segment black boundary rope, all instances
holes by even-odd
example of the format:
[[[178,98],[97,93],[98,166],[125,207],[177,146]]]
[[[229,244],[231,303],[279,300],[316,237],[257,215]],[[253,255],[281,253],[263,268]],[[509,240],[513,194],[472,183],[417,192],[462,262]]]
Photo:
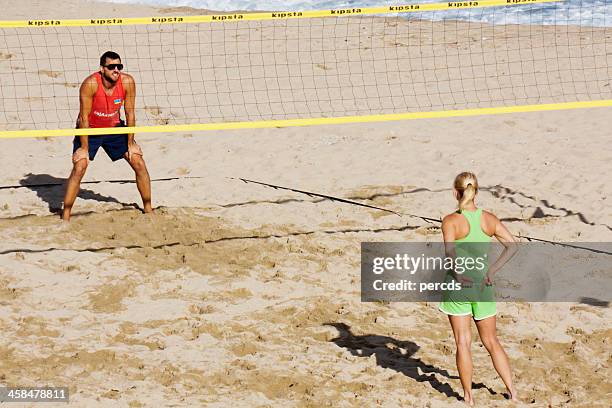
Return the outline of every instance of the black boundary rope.
[[[257,184],[276,189],[285,190],[307,195],[313,197],[318,197],[344,203],[378,210],[394,214],[401,217],[406,216],[418,218],[430,223],[433,222],[441,223],[441,220],[433,218],[417,215],[407,213],[403,213],[381,207],[366,204],[334,196],[290,188],[252,180],[241,178],[236,178],[230,177],[230,179],[237,180],[247,183]]]
[[[242,178],[236,178],[230,177],[230,179],[239,180],[245,183],[249,183],[261,185],[268,187],[290,191],[310,196],[319,197],[331,200],[379,210],[391,213],[400,216],[406,216],[418,218],[430,223],[434,222],[442,224],[440,219],[438,219],[411,214],[398,212],[380,207],[373,206],[337,197],[311,192],[266,183]],[[551,241],[523,235],[518,235],[519,238],[523,238],[529,241],[535,241],[566,247],[610,255],[612,255],[612,252],[576,245]]]
[[[544,243],[577,249],[584,250],[592,252],[597,253],[612,255],[612,252],[598,249],[592,248],[571,244],[566,243],[562,243],[541,239],[522,235],[518,235],[519,238],[523,238],[529,241],[543,242]]]
[[[406,216],[420,219],[428,223],[441,223],[440,219],[400,212],[381,207],[366,204],[334,196],[286,187],[258,181],[242,178],[228,177],[228,179],[241,181],[247,184],[255,184],[278,190],[282,190],[294,192],[312,197],[317,197],[334,201],[373,209],[390,213],[400,217]],[[612,252],[572,244],[556,242],[524,235],[518,235],[518,237],[531,241],[540,242],[598,253],[612,255]],[[64,185],[64,183],[55,182],[53,183],[42,183],[19,185],[0,186],[0,190],[8,189],[29,188],[41,188],[59,186]],[[182,179],[201,179],[206,178],[201,176],[183,176],[181,177],[173,177],[150,179],[153,182],[179,180]],[[118,183],[135,183],[135,180],[127,180],[106,180],[86,181],[80,184]]]

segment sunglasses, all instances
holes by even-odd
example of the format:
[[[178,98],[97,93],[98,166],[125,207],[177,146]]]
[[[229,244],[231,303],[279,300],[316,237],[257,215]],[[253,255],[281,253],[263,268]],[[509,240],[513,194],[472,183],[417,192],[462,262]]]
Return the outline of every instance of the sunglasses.
[[[120,70],[119,71],[123,70],[124,66],[124,65],[120,63],[118,64],[110,64],[103,66],[106,68],[112,71],[113,71],[116,69]]]

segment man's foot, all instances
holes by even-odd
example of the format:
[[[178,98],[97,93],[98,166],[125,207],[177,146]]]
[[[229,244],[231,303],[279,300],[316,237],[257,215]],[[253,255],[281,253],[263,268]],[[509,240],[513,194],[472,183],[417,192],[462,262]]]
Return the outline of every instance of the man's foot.
[[[61,217],[62,221],[68,222],[70,221],[71,213],[69,209],[63,209]]]
[[[144,207],[144,211],[145,215],[147,213],[153,213],[153,209],[151,205],[152,204],[145,204]]]
[[[464,403],[469,406],[474,406],[474,401],[471,395],[472,394],[465,394],[464,397]]]

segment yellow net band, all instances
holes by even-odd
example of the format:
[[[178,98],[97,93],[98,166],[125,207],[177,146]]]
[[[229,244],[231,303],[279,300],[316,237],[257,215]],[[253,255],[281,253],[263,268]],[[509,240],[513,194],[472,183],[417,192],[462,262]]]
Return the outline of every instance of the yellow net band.
[[[485,1],[458,1],[439,3],[411,4],[366,8],[356,8],[302,11],[284,11],[274,12],[221,14],[190,16],[166,16],[127,18],[116,17],[110,18],[76,19],[49,19],[18,21],[0,21],[0,28],[20,28],[27,27],[32,28],[65,27],[104,26],[165,24],[206,23],[237,21],[283,20],[304,18],[339,17],[361,15],[420,12],[444,10],[478,8],[508,6],[537,3],[561,2],[563,0],[487,0]]]
[[[502,114],[576,109],[587,108],[612,107],[612,100],[601,100],[597,101],[590,101],[546,104],[524,105],[501,107],[454,110],[372,115],[336,117],[326,118],[312,118],[281,120],[271,120],[198,124],[123,127],[107,128],[67,129],[10,131],[0,131],[0,138],[16,138],[51,137],[81,135],[95,135],[139,133],[191,132],[200,131],[290,127],[355,123],[380,122],[419,119],[427,119]]]

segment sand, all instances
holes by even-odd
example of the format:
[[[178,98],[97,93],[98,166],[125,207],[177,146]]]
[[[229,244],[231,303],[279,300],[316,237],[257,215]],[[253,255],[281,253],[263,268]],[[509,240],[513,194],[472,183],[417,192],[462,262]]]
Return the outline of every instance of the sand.
[[[152,178],[193,176],[202,178],[153,182],[155,215],[145,216],[134,207],[140,200],[134,183],[84,184],[70,225],[61,224],[56,213],[63,197],[63,187],[0,189],[0,381],[2,385],[70,387],[70,406],[259,406],[444,407],[461,406],[452,335],[446,318],[433,303],[360,303],[360,243],[367,241],[441,241],[438,224],[237,181],[240,177],[343,197],[402,212],[437,218],[454,210],[451,181],[458,171],[474,170],[481,182],[478,204],[495,212],[515,235],[526,235],[554,241],[605,242],[612,236],[612,213],[609,206],[610,112],[604,108],[596,109],[382,123],[183,134],[138,134]],[[609,307],[569,303],[499,303],[498,333],[509,355],[524,406],[609,406],[611,313]],[[3,140],[2,185],[62,182],[70,170],[71,138]],[[475,397],[480,406],[512,407],[481,343],[473,341]],[[53,3],[23,2],[11,8],[11,19],[59,14],[63,17],[89,16],[90,4],[70,1],[55,9]],[[127,163],[113,164],[102,152],[87,170],[86,181],[132,179]],[[146,6],[96,5],[96,9],[131,16],[158,14]]]

